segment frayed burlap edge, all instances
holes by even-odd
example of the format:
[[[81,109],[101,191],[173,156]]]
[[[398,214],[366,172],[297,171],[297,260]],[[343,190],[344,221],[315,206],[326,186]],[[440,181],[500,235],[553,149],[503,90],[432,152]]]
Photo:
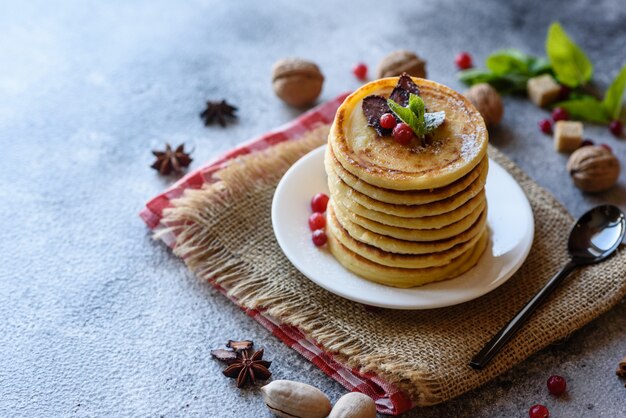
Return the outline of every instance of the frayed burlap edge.
[[[413,362],[379,354],[369,345],[367,335],[354,335],[325,318],[321,309],[325,310],[332,306],[351,303],[330,294],[321,296],[327,300],[324,308],[311,303],[307,293],[286,288],[279,283],[290,278],[272,273],[259,264],[250,262],[247,252],[264,251],[258,247],[277,249],[277,244],[267,245],[259,240],[259,236],[239,236],[239,243],[224,242],[223,226],[227,216],[235,214],[241,202],[246,202],[250,196],[271,196],[276,185],[286,170],[299,158],[326,141],[328,126],[322,126],[305,135],[302,139],[283,143],[261,152],[237,159],[216,175],[220,180],[199,190],[187,190],[182,198],[175,200],[173,208],[164,211],[163,228],[156,235],[173,232],[177,237],[174,251],[200,279],[210,281],[222,287],[244,307],[253,309],[264,308],[266,313],[283,323],[295,326],[345,363],[366,372],[372,372],[402,389],[416,405],[425,406],[442,402],[480,385],[513,366],[548,344],[566,336],[610,308],[626,294],[626,286],[622,280],[616,290],[609,294],[600,306],[595,306],[588,314],[562,326],[557,332],[551,331],[551,335],[532,338],[524,346],[505,350],[506,359],[495,359],[494,364],[480,373],[465,369],[438,373],[418,367]],[[512,174],[530,197],[531,203],[541,204],[569,223],[573,220],[565,209],[547,192],[535,183],[513,163],[493,148],[489,148],[490,156]],[[463,384],[451,385],[449,380],[462,377]],[[467,359],[478,347],[469,346]],[[311,287],[308,292],[326,292],[316,287]],[[555,258],[564,259],[562,250]],[[262,239],[273,239],[264,234]],[[472,304],[465,304],[470,310]]]

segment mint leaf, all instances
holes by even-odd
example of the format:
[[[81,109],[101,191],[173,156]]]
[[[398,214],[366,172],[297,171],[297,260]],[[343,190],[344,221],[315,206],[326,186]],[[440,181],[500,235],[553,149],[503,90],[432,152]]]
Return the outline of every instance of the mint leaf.
[[[487,59],[485,63],[487,68],[497,75],[502,75],[515,72],[516,73],[528,73],[528,68],[529,56],[516,49],[504,49],[491,54]]]
[[[528,70],[531,76],[536,76],[551,72],[552,71],[552,67],[549,60],[545,58],[541,57],[530,57],[528,65]]]
[[[425,105],[422,99],[417,95],[410,93],[409,96],[408,106],[419,118],[419,115],[423,115],[425,111]]]
[[[391,111],[395,114],[405,123],[410,126],[414,133],[418,136],[422,136],[433,131],[445,122],[445,111],[425,113],[425,105],[421,97],[411,93],[409,97],[408,107],[403,107],[389,98],[387,102]]]
[[[424,129],[424,125],[425,121],[424,122],[425,105],[421,97],[411,93],[409,96],[408,108],[417,116],[419,129],[421,133]]]
[[[445,122],[445,111],[438,111],[440,112],[425,113],[425,122],[424,129],[425,133],[429,133],[435,130]]]
[[[565,109],[572,118],[597,123],[607,123],[609,120],[609,116],[602,102],[592,97],[585,97],[579,99],[569,100],[555,104],[555,107],[560,107]]]
[[[622,67],[620,73],[615,78],[607,90],[604,97],[602,104],[611,119],[615,120],[618,119],[621,113],[622,105],[622,99],[626,85],[626,65]]]
[[[585,84],[591,79],[593,72],[593,65],[582,50],[570,39],[559,23],[553,22],[549,28],[546,43],[546,52],[556,76],[561,83],[571,87],[576,87]]]
[[[485,82],[489,83],[491,81],[499,77],[492,72],[487,70],[479,69],[470,69],[459,72],[458,77],[460,81],[471,86],[477,84]]]
[[[419,119],[408,107],[404,107],[392,100],[388,98],[387,102],[389,106],[393,113],[397,115],[403,122],[410,126],[413,131],[418,135],[423,135],[420,133],[423,129],[423,125],[420,126]]]

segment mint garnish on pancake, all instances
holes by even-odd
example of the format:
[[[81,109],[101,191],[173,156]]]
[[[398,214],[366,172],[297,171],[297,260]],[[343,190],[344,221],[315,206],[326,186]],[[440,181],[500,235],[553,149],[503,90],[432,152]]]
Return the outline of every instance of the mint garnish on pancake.
[[[403,122],[409,125],[414,132],[418,137],[422,137],[432,132],[445,121],[445,111],[428,113],[423,101],[419,95],[420,92],[418,87],[413,81],[410,76],[405,73],[400,76],[397,84],[387,100],[381,95],[371,95],[364,98],[362,104],[362,109],[367,120],[368,126],[373,127],[380,136],[390,136],[393,130],[384,128],[380,124],[380,117],[387,113],[393,114],[396,118],[398,122]]]

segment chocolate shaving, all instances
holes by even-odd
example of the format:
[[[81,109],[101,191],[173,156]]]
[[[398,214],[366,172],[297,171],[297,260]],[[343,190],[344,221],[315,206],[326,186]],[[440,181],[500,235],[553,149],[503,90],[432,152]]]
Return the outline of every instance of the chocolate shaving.
[[[418,87],[407,73],[403,73],[400,77],[396,86],[393,90],[389,98],[404,107],[408,106],[409,97],[410,93],[417,95],[421,94]]]
[[[370,95],[363,99],[362,105],[362,109],[367,120],[368,125],[375,129],[379,136],[387,136],[391,135],[392,130],[384,128],[380,125],[380,119],[383,114],[388,113],[392,113],[387,103],[387,99],[381,96],[375,95]]]
[[[245,340],[239,341],[229,340],[226,345],[227,347],[232,349],[238,352],[245,350],[250,350],[253,346],[253,341],[249,340]]]
[[[216,349],[210,351],[211,356],[216,359],[226,363],[227,364],[232,364],[238,360],[238,356],[236,352],[232,350],[222,349]]]

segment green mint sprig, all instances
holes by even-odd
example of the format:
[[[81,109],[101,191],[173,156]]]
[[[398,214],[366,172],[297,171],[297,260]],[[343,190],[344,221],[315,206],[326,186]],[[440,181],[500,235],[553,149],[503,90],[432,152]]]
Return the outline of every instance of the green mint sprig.
[[[589,82],[593,74],[593,65],[582,49],[572,41],[560,24],[554,21],[550,26],[547,35],[545,46],[547,55],[555,75],[560,83],[572,88],[576,88]]]
[[[420,96],[410,93],[409,97],[408,106],[404,107],[389,98],[387,101],[389,107],[395,115],[405,123],[410,126],[414,133],[419,137],[421,137],[432,132],[444,123],[445,119],[445,111],[433,112],[425,112],[425,105]]]
[[[553,106],[564,108],[572,118],[603,124],[619,118],[622,108],[622,100],[626,86],[626,65],[624,65],[607,90],[602,101],[592,96],[585,95],[574,98],[573,99],[557,103]]]
[[[459,80],[468,85],[473,85],[481,83],[488,83],[501,93],[510,94],[525,92],[528,79],[543,74],[551,72],[551,67],[549,61],[544,58],[531,56],[515,49],[504,49],[493,53],[487,57],[485,64],[487,69],[471,69],[463,71],[459,75]]]
[[[553,22],[548,29],[545,45],[547,59],[528,55],[514,49],[506,49],[495,52],[487,57],[485,64],[486,69],[471,69],[463,71],[459,74],[459,79],[466,84],[488,83],[501,93],[525,93],[527,80],[542,74],[552,74],[562,84],[573,89],[568,100],[557,103],[553,107],[563,107],[572,118],[597,123],[605,124],[621,116],[623,95],[626,90],[626,64],[620,71],[607,90],[602,101],[586,93],[583,87],[592,79],[594,69],[593,65],[585,53],[569,36],[558,22]]]
[[[545,43],[546,54],[548,59],[529,55],[515,49],[506,49],[498,51],[488,56],[485,62],[486,69],[471,69],[463,71],[459,74],[459,80],[469,85],[486,82],[492,85],[495,89],[504,94],[521,93],[526,92],[526,83],[530,78],[547,73],[553,74],[561,84],[574,88],[584,85],[590,80],[593,74],[593,65],[582,49],[572,40],[558,22],[553,22],[549,28]]]

